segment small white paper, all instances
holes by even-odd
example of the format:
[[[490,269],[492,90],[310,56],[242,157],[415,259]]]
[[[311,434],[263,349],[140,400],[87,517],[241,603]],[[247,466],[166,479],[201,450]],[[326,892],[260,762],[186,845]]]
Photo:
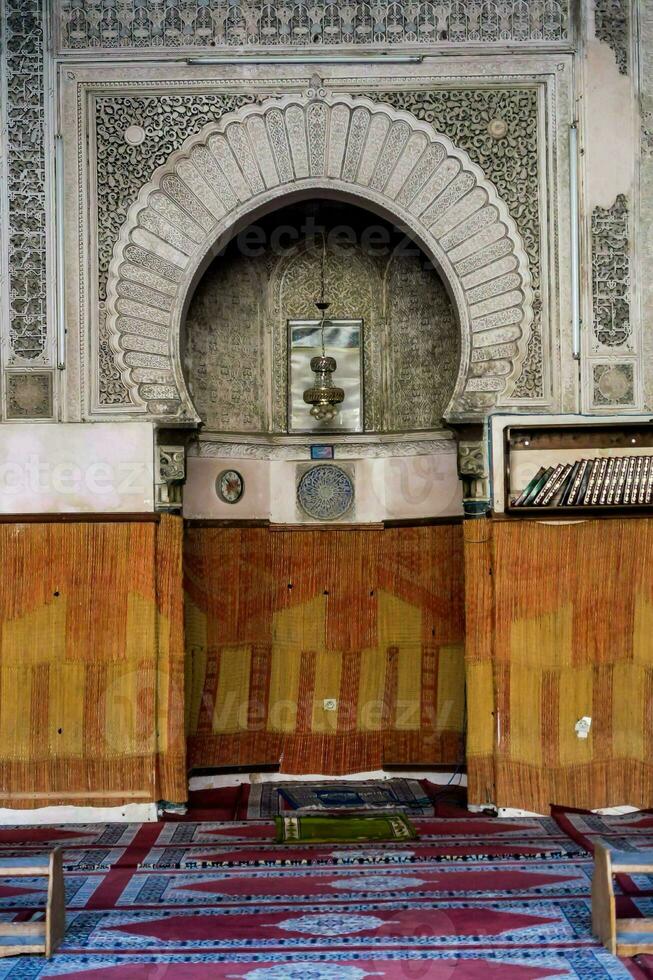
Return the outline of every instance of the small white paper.
[[[588,716],[584,716],[578,720],[575,726],[575,729],[578,739],[587,739],[590,731],[592,718]]]

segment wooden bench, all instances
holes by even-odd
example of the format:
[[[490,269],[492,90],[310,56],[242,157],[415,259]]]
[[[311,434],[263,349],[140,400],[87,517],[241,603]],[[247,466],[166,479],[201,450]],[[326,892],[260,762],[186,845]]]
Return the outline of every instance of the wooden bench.
[[[20,954],[43,954],[50,958],[61,942],[65,932],[65,896],[61,850],[56,848],[48,855],[38,855],[14,858],[0,858],[0,877],[48,877],[48,892],[45,918],[45,922],[0,922],[0,957],[14,956]]]
[[[630,957],[644,953],[653,953],[653,918],[616,918],[616,908],[613,884],[613,875],[621,873],[628,874],[653,874],[653,851],[633,852],[615,851],[597,843],[594,848],[594,871],[592,883],[592,931],[612,954],[624,957]]]

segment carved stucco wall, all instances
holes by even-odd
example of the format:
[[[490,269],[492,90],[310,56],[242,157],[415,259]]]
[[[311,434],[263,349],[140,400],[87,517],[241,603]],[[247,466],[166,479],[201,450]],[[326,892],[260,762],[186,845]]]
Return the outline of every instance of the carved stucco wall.
[[[53,281],[48,264],[48,221],[46,201],[50,185],[45,152],[48,135],[46,104],[46,77],[48,70],[45,48],[44,17],[40,0],[5,0],[0,6],[0,125],[4,144],[0,159],[1,182],[0,207],[0,333],[5,373],[3,391],[4,414],[11,419],[34,418],[47,419],[53,416],[52,334],[48,297]]]
[[[267,272],[264,259],[228,253],[209,269],[196,289],[186,318],[184,361],[190,391],[197,411],[208,429],[214,431],[266,432],[269,428],[268,363],[268,337],[266,329],[266,310]]]
[[[162,52],[175,57],[186,47],[217,47],[244,43],[279,52],[285,47],[301,48],[309,24],[311,51],[335,45],[397,46],[486,51],[509,40],[516,51],[563,51],[574,35],[567,2],[522,3],[518,0],[488,4],[471,0],[451,5],[377,3],[368,18],[362,6],[345,2],[296,8],[294,16],[286,19],[283,6],[213,1],[175,0],[163,8],[157,0],[124,0],[117,4],[68,0],[45,11],[41,0],[2,0],[3,83],[9,95],[3,102],[10,138],[2,163],[15,189],[3,202],[5,217],[13,206],[21,251],[9,258],[9,227],[5,225],[3,283],[3,364],[15,376],[5,379],[2,411],[21,418],[53,418],[58,392],[64,402],[64,418],[92,417],[98,408],[102,417],[134,407],[109,340],[104,296],[105,272],[120,223],[143,182],[193,132],[239,107],[261,99],[258,86],[209,86],[190,81],[146,84],[153,70],[145,64]],[[542,273],[539,239],[534,245],[523,203],[544,202],[542,143],[539,148],[539,173],[534,177],[532,149],[545,122],[533,88],[507,88],[507,74],[498,88],[474,88],[468,77],[456,88],[457,67],[427,101],[422,90],[413,111],[458,142],[498,188],[501,170],[516,147],[532,158],[515,182],[508,178],[506,186],[529,186],[522,202],[508,204],[528,254],[533,290],[533,323],[519,378],[513,381],[513,404],[551,400],[550,378],[542,377],[550,358],[541,326],[542,314],[538,283]],[[58,82],[80,76],[69,54],[90,49],[116,78],[116,53],[129,54],[140,67],[123,73],[129,94],[117,98],[109,92],[122,88],[114,82],[88,102],[80,88],[78,106],[82,116],[90,109],[94,117],[88,131],[79,134],[79,154],[88,143],[95,184],[90,196],[90,242],[81,235],[66,259],[67,293],[78,288],[84,311],[80,334],[68,323],[67,373],[52,372],[55,350],[55,259],[53,245],[54,189],[50,178],[52,129],[63,128],[71,176],[74,131],[60,121],[49,128],[49,117],[57,116]],[[33,358],[23,343],[23,354],[11,353],[9,305],[23,317],[27,341],[36,350],[45,336],[45,349]],[[399,106],[414,93],[404,83],[400,90],[378,88],[371,95]],[[515,110],[495,103],[519,93],[527,99]],[[61,76],[57,76],[51,58],[53,51],[63,57]],[[507,131],[488,134],[488,125],[505,121]],[[499,73],[513,63],[496,56],[495,65]],[[355,91],[366,91],[359,81],[370,73],[365,68],[356,79]],[[544,213],[539,210],[540,239],[546,235]],[[99,277],[94,280],[95,245],[98,249]],[[21,207],[29,214],[29,228],[20,218]],[[403,82],[402,71],[386,73]],[[50,13],[53,35],[45,30]],[[289,79],[284,78],[277,88],[283,92]]]
[[[279,47],[351,45],[453,45],[469,43],[562,43],[571,35],[568,0],[467,0],[443,4],[431,2],[410,3],[382,0],[364,4],[354,0],[325,3],[263,3],[258,0],[173,0],[145,3],[140,0],[124,0],[119,4],[93,0],[59,0],[56,24],[59,47],[62,51],[131,49],[136,53],[151,50],[203,49],[222,46]]]
[[[646,338],[645,321],[640,315],[637,288],[644,288],[648,275],[645,243],[636,221],[639,177],[637,145],[644,116],[638,102],[639,86],[647,87],[646,74],[633,75],[632,68],[638,22],[645,21],[647,4],[640,4],[639,17],[628,0],[584,0],[583,10],[586,26],[582,66],[586,94],[581,118],[585,175],[584,213],[588,254],[585,262],[582,349],[583,382],[582,405],[587,412],[641,411],[646,405]],[[643,56],[646,46],[638,45]]]
[[[447,280],[461,327],[461,368],[449,412],[466,417],[480,417],[515,385],[527,348],[533,314],[531,280],[527,253],[507,206],[468,155],[430,125],[381,103],[311,90],[304,97],[290,96],[237,110],[188,139],[141,190],[122,227],[109,270],[107,290],[107,326],[111,346],[134,406],[158,415],[194,417],[194,410],[183,379],[179,357],[179,334],[182,309],[193,278],[214,243],[249,214],[298,190],[318,196],[326,189],[381,209],[411,230]],[[470,366],[484,363],[482,376]]]
[[[387,406],[386,427],[393,431],[438,428],[449,401],[458,369],[459,351],[459,334],[455,315],[443,284],[428,266],[418,258],[397,253],[389,263],[385,278],[385,292],[387,331]],[[479,365],[472,365],[472,375]]]
[[[383,91],[368,94],[433,125],[436,130],[447,133],[454,143],[464,149],[493,183],[516,223],[528,256],[533,294],[533,318],[527,352],[513,392],[516,398],[536,398],[545,396],[543,344],[542,250],[541,246],[543,215],[541,209],[541,160],[538,143],[538,93],[534,86],[519,89],[471,90],[421,92]]]
[[[361,318],[364,322],[364,341],[363,364],[365,398],[364,403],[364,425],[367,430],[383,428],[383,406],[381,349],[383,342],[383,307],[381,270],[378,264],[359,247],[346,249],[327,249],[325,265],[325,293],[331,303],[329,314],[336,318],[352,319]],[[275,430],[283,430],[286,426],[287,399],[286,370],[288,352],[286,325],[288,319],[316,318],[315,298],[320,295],[322,256],[319,240],[316,245],[296,249],[276,263],[270,274],[270,305],[269,318],[272,341],[273,378],[282,380],[272,386],[272,423]]]
[[[647,259],[650,249],[650,166],[653,126],[650,84],[650,5],[620,0],[581,0],[581,41],[597,45],[612,61],[600,56],[584,79],[579,75],[579,93],[594,92],[596,109],[589,112],[598,135],[580,162],[589,185],[613,171],[612,191],[587,194],[585,281],[592,286],[584,305],[583,405],[588,411],[648,407],[653,403],[653,375],[649,324],[652,314]],[[228,3],[224,0],[176,0],[168,4],[137,0],[105,5],[99,0],[65,0],[53,6],[54,47],[64,57],[88,49],[110,69],[119,50],[141,61],[193,49],[252,44],[278,51],[307,44],[321,50],[333,45],[437,46],[460,54],[467,46],[517,44],[517,50],[561,50],[576,40],[567,3],[475,2],[420,5],[417,17],[411,5],[376,3],[374,16],[356,21],[350,1],[302,8],[297,18],[287,17],[278,5]],[[48,93],[48,75],[52,73],[41,0],[2,0],[2,101],[7,143],[2,165],[5,183],[2,204],[2,321],[4,378],[2,411],[23,418],[52,418],[58,385],[52,372],[54,341],[53,305],[54,260],[48,249],[48,209],[52,215],[52,195],[47,166],[50,156],[47,115],[58,95]],[[130,173],[138,174],[151,157],[175,151],[183,138],[230,109],[256,99],[255,93],[181,95],[178,83],[168,91],[158,82],[156,95],[144,97],[135,85],[123,100],[108,95],[104,107],[108,131],[103,139],[101,119],[91,141],[113,177],[103,185],[113,193],[118,207],[107,206],[95,231],[107,230],[109,254],[117,231],[111,216],[133,200]],[[524,216],[508,202],[529,257],[534,295],[534,318],[529,347],[515,391],[525,408],[532,397],[547,399],[547,380],[541,389],[540,370],[549,353],[538,354],[538,317],[546,326],[550,313],[538,311],[538,273],[551,285],[540,260],[536,263]],[[128,405],[129,393],[115,364],[101,309],[90,343],[101,364],[101,384],[91,403],[106,411]],[[621,270],[616,285],[617,307],[628,310],[629,337],[625,345],[604,345],[606,312],[611,303],[611,269]],[[142,116],[142,105],[148,98],[157,110],[143,116],[144,141],[133,145],[114,138],[125,118]],[[469,113],[470,133],[456,133],[455,140],[499,187],[486,162],[475,156],[477,109]],[[612,113],[615,93],[627,90],[634,105],[638,133],[632,141],[628,131],[628,98]],[[67,374],[68,400],[85,399],[83,379],[71,368]],[[405,84],[383,96],[397,106],[414,95]],[[621,163],[627,145],[632,175],[624,179]],[[538,125],[554,142],[559,138],[540,115]],[[598,131],[601,125],[622,137],[616,142]],[[528,203],[544,201],[541,193],[525,195]],[[461,102],[469,82],[451,96]],[[188,127],[178,125],[183,105]],[[457,112],[445,111],[444,117],[455,122]],[[86,361],[87,370],[94,375],[98,366]],[[507,178],[510,186],[519,187],[522,180]],[[441,87],[437,99],[449,97]],[[547,219],[539,213],[540,230]]]
[[[537,142],[542,123],[538,109],[538,93],[535,85],[516,88],[446,88],[428,92],[380,90],[368,93],[369,97],[405,110],[451,138],[454,143],[464,149],[496,187],[514,219],[528,256],[533,294],[533,319],[527,351],[513,392],[516,399],[548,398],[548,386],[545,380],[543,325],[545,301],[542,291],[542,229],[545,216],[541,211],[544,174],[542,168],[542,148]],[[121,97],[102,95],[95,100],[95,119],[98,275],[100,307],[99,332],[99,403],[105,407],[129,404],[129,392],[117,368],[105,325],[106,272],[118,232],[138,191],[148,178],[189,135],[199,132],[208,122],[255,101],[255,95],[164,94]],[[124,137],[132,131],[140,133],[135,144]]]
[[[320,293],[322,245],[303,242],[277,258],[269,251],[253,258],[232,249],[214,262],[196,289],[185,322],[185,365],[190,394],[208,432],[282,432],[287,430],[287,319],[315,317],[314,297]],[[405,241],[376,255],[354,242],[327,248],[325,267],[326,294],[330,302],[329,314],[336,318],[364,320],[364,426],[366,431],[405,431],[439,428],[458,373],[459,330],[447,292],[432,266],[418,250]]]

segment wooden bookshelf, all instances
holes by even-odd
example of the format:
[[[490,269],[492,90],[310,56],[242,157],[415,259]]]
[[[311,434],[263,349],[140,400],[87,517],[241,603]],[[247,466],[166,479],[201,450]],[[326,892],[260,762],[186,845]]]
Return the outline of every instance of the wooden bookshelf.
[[[595,500],[590,503],[560,504],[558,494],[554,495],[555,504],[523,505],[515,506],[515,502],[539,470],[577,462],[586,459],[653,457],[653,419],[649,417],[626,417],[598,418],[583,416],[493,416],[490,425],[494,512],[511,517],[558,519],[581,519],[585,517],[653,514],[653,501],[624,502],[620,499],[611,503]],[[653,470],[653,458],[647,467],[647,477]],[[642,462],[640,481],[645,468]],[[632,463],[635,473],[637,463]]]

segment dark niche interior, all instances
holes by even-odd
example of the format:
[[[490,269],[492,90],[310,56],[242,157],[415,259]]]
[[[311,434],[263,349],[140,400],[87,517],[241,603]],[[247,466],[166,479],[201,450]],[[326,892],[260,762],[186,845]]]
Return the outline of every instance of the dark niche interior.
[[[428,258],[405,232],[367,210],[342,202],[322,199],[285,206],[251,224],[230,241],[205,272],[190,302],[185,324],[184,359],[187,382],[205,431],[220,433],[288,433],[288,321],[317,318],[316,304],[323,282],[331,318],[362,321],[361,382],[363,397],[359,432],[407,432],[440,429],[459,372],[460,332],[455,311],[442,280]]]

